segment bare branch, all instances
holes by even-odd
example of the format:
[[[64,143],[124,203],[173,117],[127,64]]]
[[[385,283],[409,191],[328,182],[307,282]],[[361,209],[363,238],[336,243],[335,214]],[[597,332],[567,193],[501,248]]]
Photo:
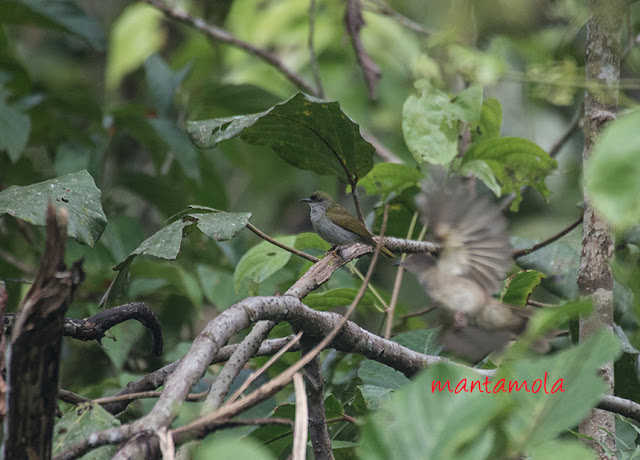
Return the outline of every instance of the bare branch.
[[[304,381],[301,373],[298,372],[293,375],[294,391],[296,404],[295,411],[295,420],[293,437],[292,460],[304,460],[306,457],[306,448],[308,432],[308,415],[307,400]]]
[[[305,92],[316,96],[320,96],[319,90],[308,83],[298,74],[282,62],[277,56],[249,43],[243,41],[237,38],[225,30],[216,26],[209,24],[201,18],[192,16],[185,11],[174,6],[166,3],[161,0],[145,0],[145,2],[160,10],[167,17],[189,25],[203,33],[213,40],[228,44],[244,50],[250,54],[259,58],[278,69],[294,86]]]
[[[376,89],[381,76],[381,70],[373,60],[364,47],[360,38],[360,29],[366,24],[361,13],[361,6],[359,0],[347,0],[344,19],[346,31],[351,38],[352,45],[358,62],[363,72],[369,95],[372,100],[376,100]]]
[[[318,97],[324,99],[325,95],[319,72],[317,57],[315,53],[314,43],[315,23],[315,17],[316,7],[315,0],[310,0],[309,13],[309,27],[308,44],[310,60],[310,64],[318,92]]]
[[[583,216],[581,215],[578,219],[569,226],[561,231],[555,235],[541,242],[536,244],[529,248],[517,250],[514,251],[513,254],[514,259],[530,254],[544,247],[549,245],[563,237],[569,233],[583,222]]]
[[[296,249],[283,244],[279,242],[260,230],[250,223],[248,221],[246,227],[251,231],[261,238],[293,254],[315,263],[319,261],[320,259],[305,253]]]

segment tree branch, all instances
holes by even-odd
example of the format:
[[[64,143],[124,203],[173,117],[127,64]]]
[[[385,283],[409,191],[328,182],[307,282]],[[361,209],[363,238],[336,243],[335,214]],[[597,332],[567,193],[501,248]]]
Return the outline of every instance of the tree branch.
[[[189,25],[214,40],[234,46],[241,49],[273,66],[281,73],[296,87],[305,92],[313,95],[319,97],[320,93],[319,89],[312,86],[308,83],[298,74],[286,65],[276,56],[256,46],[241,40],[237,38],[225,30],[216,26],[209,24],[201,18],[192,16],[183,10],[165,3],[161,0],[146,0],[144,1],[159,10],[167,17]]]
[[[555,235],[541,242],[536,244],[529,248],[517,250],[513,251],[513,258],[516,259],[520,257],[525,256],[542,248],[549,245],[558,240],[569,233],[583,222],[583,216],[581,215],[575,222]]]

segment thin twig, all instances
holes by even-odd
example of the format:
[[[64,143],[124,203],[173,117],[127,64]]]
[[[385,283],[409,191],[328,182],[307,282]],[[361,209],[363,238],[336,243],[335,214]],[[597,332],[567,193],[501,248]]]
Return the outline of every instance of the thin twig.
[[[384,339],[390,339],[393,325],[393,321],[401,284],[403,279],[404,269],[401,263],[406,260],[407,256],[406,253],[403,253],[397,270],[392,292],[391,298],[387,312],[387,318]],[[407,233],[407,238],[411,240],[414,230],[417,220],[418,214],[416,211],[414,214]]]
[[[371,11],[387,16],[393,19],[400,24],[409,29],[417,33],[428,36],[433,33],[427,29],[422,25],[397,12],[380,0],[370,0],[372,4],[376,5],[377,9],[372,8]]]
[[[512,256],[516,259],[520,257],[525,256],[550,244],[556,241],[564,236],[581,224],[583,220],[582,214],[577,220],[568,227],[564,229],[557,234],[529,248],[514,251]]]
[[[314,44],[315,22],[316,5],[314,0],[310,0],[309,13],[309,29],[308,44],[310,60],[310,64],[312,72],[317,89],[318,97],[325,99],[325,94],[321,80],[318,66],[317,57],[315,53]]]
[[[257,228],[253,225],[247,221],[246,227],[251,231],[261,238],[293,254],[315,263],[319,262],[320,259],[288,246],[284,244],[279,242]]]
[[[386,162],[401,164],[405,162],[398,157],[393,153],[393,152],[383,145],[381,141],[368,131],[362,127],[360,127],[360,132],[363,138],[368,142],[375,148],[376,152],[379,157]]]
[[[353,182],[351,184],[351,194],[353,199],[357,214],[358,218],[363,225],[365,225],[365,221],[361,207],[358,195],[356,184],[357,183]]]
[[[556,156],[562,148],[571,137],[579,128],[580,124],[580,120],[582,116],[583,110],[583,101],[581,101],[574,115],[565,132],[558,140],[549,150],[548,153],[552,158]]]
[[[273,54],[268,52],[263,49],[239,39],[223,29],[208,23],[202,18],[192,16],[185,11],[176,7],[167,4],[160,0],[145,0],[145,2],[160,10],[167,17],[189,25],[203,33],[214,40],[234,46],[244,50],[250,54],[263,60],[277,69],[296,87],[305,92],[315,96],[319,96],[318,90],[308,83],[299,75],[283,63],[278,57]]]
[[[300,332],[295,335],[293,339],[268,360],[260,369],[250,375],[229,399],[225,403],[223,407],[231,404],[242,395],[242,394],[253,382],[269,368],[285,353],[294,345],[299,341],[303,333],[301,330]]]
[[[11,265],[17,268],[21,271],[26,275],[30,277],[34,277],[37,273],[36,269],[30,265],[22,261],[9,252],[0,249],[0,258]]]
[[[357,61],[362,70],[370,99],[375,100],[377,86],[382,74],[380,69],[368,53],[363,44],[360,37],[360,30],[366,24],[362,15],[360,1],[358,0],[346,0],[346,6],[344,18],[345,28],[350,37]]]

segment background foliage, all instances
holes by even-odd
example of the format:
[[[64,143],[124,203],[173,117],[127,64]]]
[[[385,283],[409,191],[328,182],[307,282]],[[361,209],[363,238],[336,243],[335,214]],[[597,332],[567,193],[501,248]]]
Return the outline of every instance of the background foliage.
[[[159,316],[165,335],[165,354],[160,359],[151,355],[148,335],[140,325],[126,323],[111,330],[115,339],[96,343],[65,342],[61,386],[91,398],[114,394],[132,379],[182,356],[204,323],[245,296],[283,293],[311,264],[242,230],[247,220],[282,242],[318,256],[328,246],[309,233],[308,209],[297,200],[323,188],[348,206],[347,185],[359,185],[368,226],[377,232],[383,203],[391,204],[387,235],[416,238],[419,230],[408,236],[418,183],[432,164],[450,164],[463,173],[474,173],[484,185],[481,192],[499,198],[515,192],[509,217],[514,246],[523,248],[557,233],[579,217],[582,198],[581,136],[572,134],[559,152],[552,151],[579,111],[584,92],[584,28],[587,18],[586,2],[516,0],[508,8],[501,2],[392,0],[389,5],[404,16],[393,16],[377,0],[361,1],[366,25],[361,32],[362,43],[382,74],[372,101],[343,23],[343,2],[315,1],[313,43],[320,81],[329,103],[304,95],[274,67],[236,47],[211,41],[193,27],[166,19],[159,10],[144,2],[113,2],[9,0],[0,2],[0,214],[0,278],[6,282],[11,310],[15,310],[37,268],[44,241],[42,208],[49,197],[55,197],[72,210],[67,261],[84,258],[87,276],[68,315],[80,318],[95,314],[100,304],[108,306],[131,300],[146,301]],[[607,335],[577,346],[569,336],[555,340],[553,357],[525,357],[500,372],[535,379],[546,371],[565,378],[565,393],[549,396],[433,395],[430,381],[462,378],[468,374],[450,365],[431,368],[412,382],[392,369],[358,356],[329,351],[323,354],[329,419],[345,413],[366,421],[361,428],[343,421],[330,425],[335,457],[353,458],[357,445],[362,458],[420,458],[428,451],[431,458],[503,458],[527,451],[539,458],[588,455],[569,432],[597,402],[601,391],[595,372],[600,363],[617,356],[619,346]],[[638,284],[639,175],[636,98],[640,53],[631,39],[624,55],[621,112],[628,112],[605,133],[583,178],[597,207],[618,232],[616,260],[616,317],[626,346],[616,365],[616,394],[637,401],[640,305],[634,299]],[[309,2],[244,0],[213,2],[190,0],[177,3],[184,9],[273,54],[309,83],[315,80],[309,47]],[[578,231],[518,261],[521,269],[535,269],[547,275],[532,295],[539,301],[556,304],[576,300],[580,237]],[[260,458],[287,457],[292,443],[279,426],[214,433],[200,448],[200,459],[211,449],[230,449]],[[373,280],[377,295],[368,293],[352,319],[375,334],[380,331],[397,268],[383,261]],[[318,310],[348,305],[361,281],[345,268],[305,301]],[[396,326],[397,341],[421,352],[438,354],[429,336],[435,316],[408,317]],[[428,301],[415,281],[407,275],[399,298],[398,317],[423,308]],[[292,416],[290,394],[282,393],[252,410],[258,415]],[[373,135],[404,164],[384,162],[359,134],[358,125]],[[636,450],[636,429],[620,419],[621,458]],[[636,37],[640,22],[637,4],[632,4],[623,37]],[[148,410],[152,401],[135,402],[122,417],[132,419]],[[466,155],[458,157],[459,133],[469,131]],[[549,320],[554,327],[571,327],[562,314]],[[198,409],[186,407],[178,422],[187,421]],[[281,323],[271,336],[288,335],[290,327]],[[199,387],[210,383],[218,370],[214,365]],[[523,289],[528,293],[542,278],[536,275]],[[247,444],[228,444],[227,437],[242,437]],[[525,427],[522,414],[537,414]],[[284,363],[269,370],[275,376]]]

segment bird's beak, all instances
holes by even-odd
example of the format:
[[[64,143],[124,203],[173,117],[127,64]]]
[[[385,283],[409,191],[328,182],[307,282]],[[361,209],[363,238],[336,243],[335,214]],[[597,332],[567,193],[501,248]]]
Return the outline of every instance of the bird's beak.
[[[312,201],[310,198],[304,198],[297,201],[300,202],[308,202],[308,203]]]

